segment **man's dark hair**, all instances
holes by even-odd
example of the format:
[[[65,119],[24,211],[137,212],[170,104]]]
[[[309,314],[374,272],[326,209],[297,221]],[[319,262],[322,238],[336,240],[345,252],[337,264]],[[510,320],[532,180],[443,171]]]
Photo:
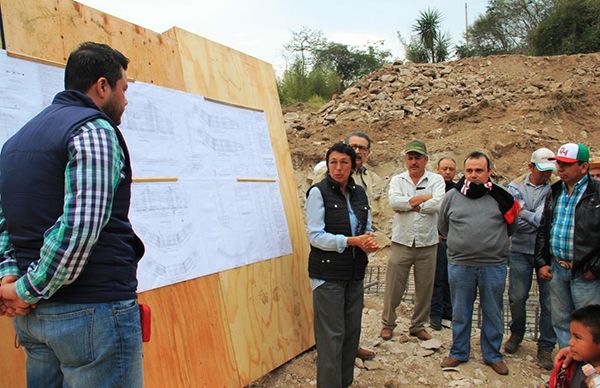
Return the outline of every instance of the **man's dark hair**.
[[[576,310],[571,314],[571,321],[575,321],[580,323],[588,329],[592,336],[594,344],[600,344],[600,304],[592,304]]]
[[[336,143],[328,149],[326,155],[327,171],[329,171],[329,157],[332,152],[337,152],[349,155],[351,159],[352,165],[352,170],[356,170],[356,154],[353,148],[346,144],[342,143]]]
[[[472,159],[478,159],[483,158],[485,159],[487,163],[487,167],[488,171],[490,171],[492,167],[492,163],[489,157],[484,152],[480,151],[474,151],[470,153],[469,153],[465,159],[463,163],[463,165],[465,165],[467,160]]]
[[[65,89],[71,89],[86,93],[95,82],[101,77],[105,77],[111,87],[115,87],[118,80],[122,78],[122,70],[127,70],[129,59],[125,57],[122,53],[104,44],[89,42],[84,42],[69,55],[65,71]]]
[[[442,157],[442,158],[438,160],[437,165],[438,169],[439,168],[442,161],[447,160],[452,161],[455,165],[455,167],[457,163],[456,162],[453,158],[449,157]]]
[[[344,144],[348,144],[349,142],[350,137],[354,137],[353,136],[364,138],[366,141],[367,139],[369,149],[371,148],[371,144],[372,142],[369,136],[365,133],[361,131],[352,131],[346,136],[344,140]]]

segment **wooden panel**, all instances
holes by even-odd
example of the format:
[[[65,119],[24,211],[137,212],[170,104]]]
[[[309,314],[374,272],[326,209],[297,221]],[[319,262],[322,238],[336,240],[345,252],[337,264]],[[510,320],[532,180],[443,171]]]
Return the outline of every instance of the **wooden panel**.
[[[143,293],[140,297],[141,302],[149,304],[152,310],[152,335],[150,343],[144,343],[144,378],[146,387],[233,387],[240,386],[237,369],[229,336],[224,308],[221,298],[218,275],[212,275]]]
[[[57,0],[36,0],[33,7],[31,1],[7,0],[0,0],[6,47],[7,51],[12,51],[60,63],[65,63],[65,57],[60,28],[60,20],[57,11]]]
[[[15,350],[15,333],[11,319],[6,317],[0,317],[0,371],[1,381],[0,386],[15,388],[26,388],[25,363],[25,353],[22,347]]]
[[[224,299],[241,382],[245,385],[272,370],[313,345],[312,326],[312,308],[307,271],[307,244],[293,173],[272,66],[255,58],[176,28],[165,33],[178,41],[186,87],[188,91],[223,101],[264,110],[266,115],[280,179],[280,187],[294,251],[291,255],[223,272],[220,276]]]
[[[183,90],[184,86],[176,41],[155,32],[70,0],[58,0],[57,10],[60,16],[60,26],[65,55],[65,62],[68,55],[79,43],[88,40],[105,43],[122,52],[130,59],[131,63],[128,73],[128,77],[141,81],[152,83],[175,89]]]

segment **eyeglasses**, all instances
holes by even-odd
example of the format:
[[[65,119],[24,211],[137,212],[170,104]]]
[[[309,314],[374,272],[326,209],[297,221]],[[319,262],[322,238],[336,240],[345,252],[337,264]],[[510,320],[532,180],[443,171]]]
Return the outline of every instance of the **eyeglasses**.
[[[361,145],[353,144],[349,144],[350,147],[356,150],[363,151],[367,151],[370,149],[368,148],[370,147]]]

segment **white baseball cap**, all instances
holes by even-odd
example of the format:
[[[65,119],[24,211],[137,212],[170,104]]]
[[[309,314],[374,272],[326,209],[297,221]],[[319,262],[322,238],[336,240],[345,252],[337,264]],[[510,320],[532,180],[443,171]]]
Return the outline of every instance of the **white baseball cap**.
[[[533,152],[531,156],[531,163],[533,163],[539,171],[556,171],[556,164],[554,161],[555,156],[554,152],[547,148],[540,148]]]

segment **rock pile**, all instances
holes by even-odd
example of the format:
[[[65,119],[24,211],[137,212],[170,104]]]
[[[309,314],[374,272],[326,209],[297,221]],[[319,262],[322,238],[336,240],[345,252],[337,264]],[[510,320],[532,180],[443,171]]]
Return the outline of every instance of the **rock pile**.
[[[314,114],[289,113],[285,115],[287,132],[300,131],[315,125],[329,126],[344,122],[361,122],[366,124],[424,116],[441,123],[449,123],[469,119],[482,109],[492,106],[503,109],[510,105],[515,109],[526,111],[531,108],[531,100],[545,100],[549,114],[572,109],[581,102],[591,88],[597,88],[600,77],[600,56],[592,55],[586,63],[569,60],[559,74],[546,74],[539,62],[561,62],[561,57],[550,57],[538,58],[519,56],[500,56],[489,59],[467,59],[439,64],[407,64],[399,63],[389,64],[365,77],[323,106]]]

